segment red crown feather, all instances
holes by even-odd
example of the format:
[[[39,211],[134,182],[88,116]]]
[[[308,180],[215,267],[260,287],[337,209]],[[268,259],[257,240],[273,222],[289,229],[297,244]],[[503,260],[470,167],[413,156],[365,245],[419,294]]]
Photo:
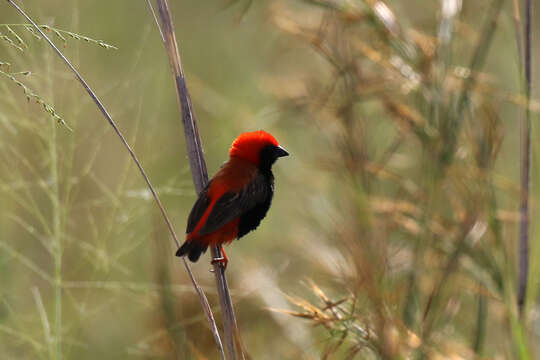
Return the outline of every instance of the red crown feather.
[[[259,163],[259,153],[265,146],[272,145],[277,147],[279,145],[276,139],[270,134],[262,130],[243,133],[234,140],[229,151],[229,155],[232,157],[238,157],[249,161],[256,165]]]

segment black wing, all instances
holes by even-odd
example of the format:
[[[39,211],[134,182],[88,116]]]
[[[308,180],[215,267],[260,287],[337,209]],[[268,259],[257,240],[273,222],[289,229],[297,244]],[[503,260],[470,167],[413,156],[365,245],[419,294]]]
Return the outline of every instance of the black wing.
[[[265,202],[269,195],[271,197],[271,188],[266,177],[259,173],[249,184],[245,189],[239,192],[228,192],[221,196],[214,206],[205,224],[198,233],[204,235],[214,232],[226,224],[234,220],[258,205]]]
[[[210,183],[209,183],[200,194],[191,211],[188,218],[186,233],[187,234],[191,233],[195,228],[198,223],[204,214],[210,204],[210,200],[207,195],[207,193]]]

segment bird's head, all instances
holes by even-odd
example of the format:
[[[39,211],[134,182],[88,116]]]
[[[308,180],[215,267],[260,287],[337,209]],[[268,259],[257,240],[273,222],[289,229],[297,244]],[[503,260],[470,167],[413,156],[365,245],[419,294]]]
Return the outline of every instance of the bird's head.
[[[279,145],[276,139],[270,134],[260,129],[259,131],[247,132],[240,135],[235,139],[229,151],[230,157],[237,157],[249,161],[263,170],[269,170],[277,158],[289,155],[287,151]]]

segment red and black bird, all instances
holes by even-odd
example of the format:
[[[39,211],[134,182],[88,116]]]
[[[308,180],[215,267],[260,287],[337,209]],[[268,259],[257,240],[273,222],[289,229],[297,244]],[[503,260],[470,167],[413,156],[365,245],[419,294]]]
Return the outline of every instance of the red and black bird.
[[[185,242],[177,251],[176,256],[187,256],[192,262],[196,262],[209,246],[220,246],[224,258],[213,260],[223,262],[225,267],[228,261],[222,246],[236,238],[240,238],[257,228],[269,209],[273,197],[274,187],[274,178],[271,168],[275,161],[280,157],[287,156],[288,152],[280,146],[275,138],[267,132],[261,130],[252,132],[243,133],[235,139],[229,151],[229,160],[223,164],[220,169],[200,194],[191,211],[188,219]]]

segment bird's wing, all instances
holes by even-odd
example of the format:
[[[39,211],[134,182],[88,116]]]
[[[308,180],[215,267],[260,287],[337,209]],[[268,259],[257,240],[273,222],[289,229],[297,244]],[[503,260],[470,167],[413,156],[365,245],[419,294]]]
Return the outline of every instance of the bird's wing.
[[[188,218],[186,233],[189,234],[194,230],[199,222],[202,218],[209,207],[211,202],[208,196],[208,190],[210,182],[200,194],[191,211]]]
[[[224,193],[216,202],[212,208],[203,226],[199,231],[199,235],[205,235],[214,232],[226,224],[238,218],[246,212],[253,208],[257,205],[264,202],[268,196],[270,191],[265,177],[261,174],[257,174],[242,190],[238,191]]]

